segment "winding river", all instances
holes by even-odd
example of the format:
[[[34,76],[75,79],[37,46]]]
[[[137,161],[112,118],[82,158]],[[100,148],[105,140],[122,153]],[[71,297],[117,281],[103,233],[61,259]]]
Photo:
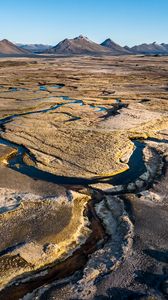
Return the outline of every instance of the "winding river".
[[[102,180],[100,178],[94,179],[85,179],[81,178],[71,177],[58,176],[51,173],[40,170],[36,167],[27,165],[23,160],[24,154],[28,154],[33,159],[30,152],[23,145],[19,145],[15,143],[0,137],[0,144],[6,145],[17,150],[18,151],[16,155],[10,159],[8,166],[12,169],[16,171],[29,176],[35,179],[39,179],[45,181],[59,184],[86,185],[98,182]],[[129,169],[122,173],[116,175],[111,178],[107,178],[106,181],[107,182],[114,185],[124,185],[136,180],[141,175],[146,171],[146,168],[143,159],[143,152],[144,144],[137,140],[133,141],[135,149],[128,163]],[[35,114],[46,113],[56,110],[60,107],[66,105],[66,103],[62,103],[53,106],[49,108],[35,111],[12,115],[4,118],[0,120],[0,126],[3,132],[3,125],[10,122],[19,117],[29,115]],[[71,98],[67,96],[59,96],[64,100],[68,100],[68,104],[85,105],[82,100],[76,100]],[[96,109],[96,112],[108,109],[98,106],[94,106],[90,105],[93,109]],[[122,106],[120,100],[116,98],[116,102],[119,110]],[[39,87],[40,90],[45,91],[48,89],[44,85]],[[51,86],[60,89],[65,85],[60,85]],[[11,88],[12,91],[16,91],[18,88]]]
[[[92,234],[88,241],[69,258],[60,264],[45,267],[43,270],[47,270],[47,275],[40,275],[40,271],[34,273],[34,275],[38,274],[38,278],[31,279],[21,283],[18,286],[12,285],[4,289],[0,294],[0,299],[18,299],[27,293],[44,284],[52,282],[54,280],[66,277],[72,274],[84,266],[90,253],[94,252],[98,241],[102,239],[103,229],[100,236],[96,234],[95,220],[92,226]],[[69,185],[84,185],[86,186],[92,183],[96,183],[101,181],[101,178],[93,179],[88,179],[58,176],[51,173],[40,170],[38,168],[26,164],[23,159],[24,155],[28,154],[33,160],[34,158],[26,147],[15,143],[1,137],[0,138],[0,144],[6,145],[14,149],[17,149],[17,154],[10,159],[8,165],[9,168],[33,178],[58,184]],[[146,169],[143,158],[143,152],[144,144],[137,140],[133,141],[135,148],[133,153],[128,162],[129,168],[127,171],[106,179],[106,182],[115,185],[125,185],[135,180],[146,171]],[[0,120],[0,125],[3,134],[3,126],[8,123],[21,116],[33,114],[46,113],[56,109],[66,104],[64,103],[42,110],[41,110],[19,114],[15,114],[7,117]],[[70,101],[67,103],[84,105],[83,100],[75,100],[63,95],[62,98]],[[97,217],[94,214],[94,210],[90,208],[89,214],[90,216],[90,220]],[[107,108],[93,106],[93,108],[99,111]],[[97,218],[96,223],[101,229],[101,224],[99,224],[99,220]],[[41,86],[40,90],[45,91],[45,86]],[[78,266],[76,266],[76,261],[78,261]],[[55,88],[61,88],[59,85]]]
[[[17,154],[8,161],[8,167],[16,171],[26,175],[35,179],[38,179],[58,184],[69,185],[87,185],[99,182],[101,181],[101,178],[92,179],[88,179],[72,177],[57,176],[57,175],[47,172],[41,170],[33,166],[27,165],[23,160],[23,155],[28,154],[32,159],[34,159],[31,154],[27,148],[23,146],[2,138],[0,138],[0,144],[6,145],[15,149],[17,149]],[[134,141],[135,149],[128,163],[129,169],[126,171],[106,179],[106,182],[115,185],[125,185],[139,178],[146,170],[146,168],[143,159],[143,154],[144,144],[139,141]]]

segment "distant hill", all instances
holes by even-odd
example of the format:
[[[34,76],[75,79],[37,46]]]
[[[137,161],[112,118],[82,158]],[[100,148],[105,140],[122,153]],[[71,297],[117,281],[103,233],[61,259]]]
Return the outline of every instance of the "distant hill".
[[[10,54],[8,55],[12,54],[11,55],[17,54],[18,55],[29,54],[29,51],[22,49],[21,49],[17,46],[11,42],[6,39],[4,39],[0,41],[0,54],[6,55]]]
[[[47,51],[48,53],[59,54],[64,54],[68,55],[75,54],[79,55],[81,54],[85,55],[86,54],[109,54],[110,52],[110,50],[88,39],[88,38],[81,35],[80,36],[73,39],[66,39],[62,41]]]
[[[164,50],[165,48],[168,53],[168,44],[163,43],[161,44],[164,48]]]
[[[51,45],[37,44],[21,44],[17,43],[16,46],[22,49],[27,50],[33,53],[38,53],[43,52],[53,47]]]
[[[158,44],[155,42],[153,43],[147,44],[145,43],[140,45],[136,45],[136,46],[130,48],[126,46],[125,49],[129,49],[132,53],[137,54],[168,54],[168,45],[164,44]]]
[[[111,54],[117,55],[126,54],[130,54],[131,52],[130,50],[123,47],[117,44],[109,38],[107,39],[103,42],[102,41],[101,46],[106,47],[110,50]]]

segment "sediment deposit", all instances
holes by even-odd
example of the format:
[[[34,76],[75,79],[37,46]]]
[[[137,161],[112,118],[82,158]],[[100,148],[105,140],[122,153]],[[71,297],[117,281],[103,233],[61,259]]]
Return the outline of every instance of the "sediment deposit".
[[[1,59],[0,64],[0,216],[0,289],[0,299],[74,299],[123,299],[124,292],[129,297],[155,297],[160,300],[166,297],[165,283],[167,279],[166,262],[162,261],[161,253],[166,253],[167,243],[167,232],[164,227],[167,216],[168,109],[167,89],[168,57],[123,56],[119,57],[76,57],[56,58],[48,56],[44,58],[17,58]],[[156,289],[151,278],[146,283],[145,279],[151,271],[154,277],[158,273],[160,282]],[[156,229],[156,222],[161,222]]]

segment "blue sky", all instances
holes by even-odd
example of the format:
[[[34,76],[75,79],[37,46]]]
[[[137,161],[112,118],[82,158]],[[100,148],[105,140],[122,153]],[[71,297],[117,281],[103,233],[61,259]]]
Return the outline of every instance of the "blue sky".
[[[168,0],[79,0],[5,0],[0,2],[0,39],[6,38],[14,42],[33,43],[47,43],[55,45],[61,40],[67,37],[72,38],[81,34],[85,35],[96,42],[101,42],[109,37],[122,45],[132,45],[144,42],[151,42],[156,41],[160,43],[164,42],[168,43]]]

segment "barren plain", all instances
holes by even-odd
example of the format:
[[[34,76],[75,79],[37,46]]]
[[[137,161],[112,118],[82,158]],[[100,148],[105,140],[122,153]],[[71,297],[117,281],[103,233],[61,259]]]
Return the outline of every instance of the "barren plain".
[[[48,56],[44,57],[24,58],[0,58],[0,299],[10,300],[23,299],[116,299],[167,299],[168,289],[168,175],[168,56],[114,56],[91,57],[87,56],[65,57]]]

